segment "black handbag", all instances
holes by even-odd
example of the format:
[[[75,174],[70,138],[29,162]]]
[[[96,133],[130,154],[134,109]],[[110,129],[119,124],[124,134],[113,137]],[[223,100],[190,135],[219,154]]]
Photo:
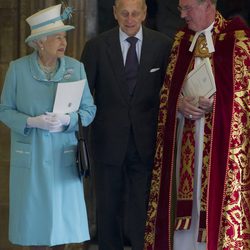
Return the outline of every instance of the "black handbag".
[[[78,112],[78,131],[76,131],[77,144],[76,161],[76,165],[78,173],[80,180],[82,180],[82,177],[88,177],[90,174],[90,164],[89,157],[86,140],[85,141],[83,130],[80,114]]]

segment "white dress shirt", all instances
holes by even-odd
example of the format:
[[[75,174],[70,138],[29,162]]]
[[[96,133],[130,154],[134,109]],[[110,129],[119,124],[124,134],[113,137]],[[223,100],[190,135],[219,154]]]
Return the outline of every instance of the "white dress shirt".
[[[119,36],[121,47],[121,51],[122,51],[124,66],[125,64],[126,58],[128,50],[130,46],[130,43],[126,40],[129,36],[124,32],[123,32],[120,27],[119,32]],[[138,59],[138,62],[140,62],[141,52],[142,42],[143,38],[142,27],[140,27],[140,28],[136,35],[134,36],[139,39],[138,40],[136,44],[136,51]]]

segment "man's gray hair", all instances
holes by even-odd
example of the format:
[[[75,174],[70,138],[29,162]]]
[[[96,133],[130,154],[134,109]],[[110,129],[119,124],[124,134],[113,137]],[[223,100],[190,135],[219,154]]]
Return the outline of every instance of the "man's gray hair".
[[[211,0],[212,4],[214,4],[216,7],[217,1],[218,0]],[[201,3],[205,1],[206,0],[197,0],[198,3]]]
[[[146,1],[144,0],[139,0],[141,1],[144,8],[147,6],[146,3]],[[114,5],[117,6],[120,4],[118,3],[122,0],[115,0]]]

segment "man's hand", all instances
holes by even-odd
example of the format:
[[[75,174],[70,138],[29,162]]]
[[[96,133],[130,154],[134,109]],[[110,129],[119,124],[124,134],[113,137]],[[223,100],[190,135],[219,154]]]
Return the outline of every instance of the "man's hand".
[[[178,100],[178,111],[185,117],[189,119],[196,120],[197,120],[204,116],[205,112],[204,110],[198,107],[197,107],[192,103],[194,103],[195,97],[189,97],[191,96],[186,97],[184,96],[180,96]]]
[[[199,103],[198,101],[199,108],[200,108],[206,112],[204,113],[208,113],[212,111],[213,107],[213,102],[214,100],[213,95],[211,98],[199,97]]]

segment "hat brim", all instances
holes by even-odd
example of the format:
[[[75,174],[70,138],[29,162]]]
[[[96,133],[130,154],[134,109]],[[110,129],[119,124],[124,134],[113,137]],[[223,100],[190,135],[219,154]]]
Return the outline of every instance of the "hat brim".
[[[25,40],[26,43],[31,42],[31,41],[39,39],[45,36],[52,35],[60,32],[67,31],[74,29],[75,29],[75,27],[70,25],[64,25],[63,27],[59,28],[58,27],[56,28],[46,30],[42,32],[39,32],[39,33],[28,36]]]

